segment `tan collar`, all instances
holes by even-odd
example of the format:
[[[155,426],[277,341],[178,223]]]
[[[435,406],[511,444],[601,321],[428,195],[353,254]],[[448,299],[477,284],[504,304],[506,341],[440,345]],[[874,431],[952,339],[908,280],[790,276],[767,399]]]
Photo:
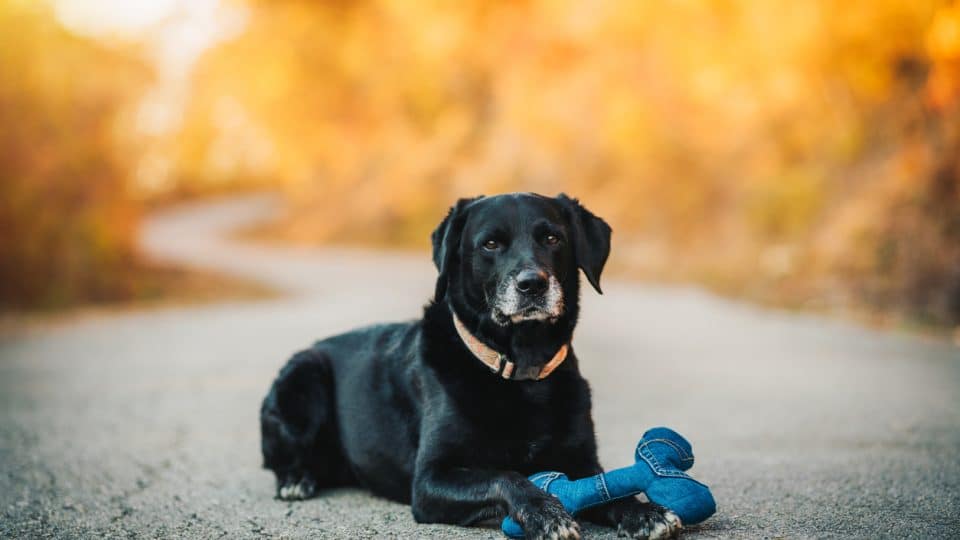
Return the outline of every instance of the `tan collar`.
[[[522,375],[513,378],[515,364],[507,359],[505,355],[501,354],[483,343],[467,330],[455,313],[451,311],[455,327],[465,346],[472,352],[474,356],[496,373],[501,375],[504,379],[521,380],[542,380],[551,374],[565,359],[569,349],[568,344],[562,345],[549,362],[543,366],[538,374],[534,377]]]

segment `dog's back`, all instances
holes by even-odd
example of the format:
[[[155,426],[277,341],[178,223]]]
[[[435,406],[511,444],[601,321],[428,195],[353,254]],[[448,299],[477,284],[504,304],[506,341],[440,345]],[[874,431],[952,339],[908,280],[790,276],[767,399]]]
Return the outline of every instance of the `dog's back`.
[[[419,423],[419,408],[408,391],[419,344],[420,324],[411,322],[373,325],[330,337],[317,342],[310,348],[294,355],[275,380],[261,408],[262,441],[265,466],[287,476],[288,491],[279,495],[287,498],[308,498],[321,486],[358,484],[393,499],[409,502],[413,460]]]

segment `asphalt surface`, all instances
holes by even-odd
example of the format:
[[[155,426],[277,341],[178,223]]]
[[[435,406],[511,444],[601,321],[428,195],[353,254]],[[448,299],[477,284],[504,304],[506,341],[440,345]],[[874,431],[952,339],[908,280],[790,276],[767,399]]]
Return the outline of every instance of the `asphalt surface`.
[[[262,280],[285,292],[274,300],[96,314],[0,337],[0,537],[125,537],[500,538],[497,529],[415,525],[407,507],[375,498],[359,490],[338,490],[302,503],[274,501],[273,477],[260,468],[257,410],[270,381],[289,354],[326,335],[366,323],[414,318],[431,293],[435,272],[427,255],[254,246],[230,240],[225,233],[265,218],[277,209],[275,200],[258,196],[185,206],[153,217],[144,229],[143,247],[157,258]],[[691,472],[712,487],[719,512],[700,526],[687,528],[685,538],[960,538],[960,348],[942,340],[881,333],[834,320],[766,310],[716,298],[695,289],[658,287],[606,280],[603,297],[584,290],[584,307],[575,342],[584,373],[592,382],[601,459],[608,468],[629,464],[638,437],[651,425],[668,425],[690,438],[698,461]],[[613,531],[586,526],[585,537],[614,538]]]

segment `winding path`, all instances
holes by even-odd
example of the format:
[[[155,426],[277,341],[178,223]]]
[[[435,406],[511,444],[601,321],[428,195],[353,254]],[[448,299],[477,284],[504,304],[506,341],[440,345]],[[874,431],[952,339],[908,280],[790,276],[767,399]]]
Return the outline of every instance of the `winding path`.
[[[153,257],[261,280],[285,292],[278,299],[122,312],[96,316],[0,339],[0,537],[245,537],[380,538],[385,537],[500,538],[496,529],[414,525],[407,507],[376,499],[356,490],[339,490],[305,503],[273,501],[273,478],[259,467],[258,407],[271,379],[290,353],[325,335],[374,321],[413,318],[431,293],[435,272],[426,254],[394,254],[342,249],[316,250],[243,244],[230,239],[228,232],[269,217],[279,206],[270,196],[251,196],[184,206],[155,215],[144,227],[143,246]],[[716,516],[686,533],[685,538],[795,538],[960,537],[960,349],[944,341],[885,334],[818,317],[771,311],[723,300],[694,289],[657,287],[607,280],[603,297],[586,290],[576,349],[593,388],[601,458],[610,467],[628,463],[638,436],[650,425],[669,425],[692,439],[698,460],[692,473],[712,487],[720,508]],[[611,531],[587,526],[587,537],[614,538]]]

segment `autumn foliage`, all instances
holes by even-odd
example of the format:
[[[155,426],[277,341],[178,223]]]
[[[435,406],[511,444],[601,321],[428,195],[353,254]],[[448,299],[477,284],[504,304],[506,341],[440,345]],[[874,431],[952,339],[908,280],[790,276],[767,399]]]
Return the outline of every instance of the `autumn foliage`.
[[[120,118],[149,82],[150,73],[144,63],[132,55],[121,53],[69,34],[55,22],[45,4],[0,0],[0,306],[36,307],[59,306],[78,302],[128,298],[135,287],[133,269],[137,264],[134,248],[136,208],[128,196],[130,171],[133,164],[123,133],[118,132]]]
[[[781,303],[833,308],[863,307],[939,323],[960,324],[960,4],[950,2],[875,0],[780,2],[746,0],[627,2],[372,0],[349,2],[234,0],[224,4],[245,14],[243,30],[206,52],[193,72],[181,123],[152,144],[155,175],[140,175],[131,188],[147,199],[255,184],[282,188],[291,204],[287,217],[261,233],[297,241],[426,246],[429,231],[455,198],[515,190],[572,193],[611,222],[616,232],[613,265],[640,276],[701,281],[730,292]],[[85,141],[61,140],[66,152],[90,152],[87,166],[107,170],[118,143],[95,137]],[[23,92],[0,105],[25,122],[33,92]],[[98,194],[93,178],[113,178],[87,170],[73,189]],[[16,170],[38,176],[38,165],[29,163]],[[14,145],[40,137],[28,131]],[[98,103],[109,108],[117,96],[104,97]],[[97,109],[101,119],[117,112]]]

